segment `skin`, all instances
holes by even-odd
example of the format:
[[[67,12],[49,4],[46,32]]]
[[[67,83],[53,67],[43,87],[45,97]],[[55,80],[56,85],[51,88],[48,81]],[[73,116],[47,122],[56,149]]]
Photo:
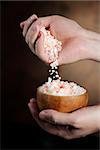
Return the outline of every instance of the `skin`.
[[[100,61],[100,35],[94,32],[90,31],[87,30],[81,27],[78,23],[74,21],[61,16],[53,15],[54,16],[41,17],[39,18],[35,15],[33,15],[26,20],[20,23],[20,28],[21,26],[23,37],[24,35],[25,40],[32,52],[38,56],[43,61],[48,64],[48,57],[45,53],[43,45],[44,36],[42,32],[40,32],[41,27],[46,26],[44,27],[48,28],[53,36],[62,42],[62,50],[59,54],[58,61],[59,65],[71,63],[81,60],[86,59],[91,59],[96,61]],[[28,105],[30,111],[33,117],[36,121],[40,127],[49,133],[62,137],[66,139],[73,139],[83,137],[87,135],[91,134],[100,130],[100,105],[94,106],[90,106],[83,108],[80,109],[71,113],[64,113],[58,112],[54,110],[44,110],[40,112],[38,110],[37,104],[35,99],[31,99]]]
[[[30,101],[28,104],[29,109],[32,115],[32,116],[40,127],[44,130],[51,134],[59,136],[68,140],[78,138],[83,137],[87,135],[91,134],[100,130],[100,105],[87,107],[83,108],[80,109],[71,113],[66,113],[58,112],[54,110],[48,109],[49,110],[44,110],[39,113],[39,112],[36,101],[35,99],[30,99]],[[74,127],[72,128],[68,127],[70,126]]]
[[[43,17],[38,18],[36,15],[33,15],[26,20],[21,23],[20,26],[23,30],[23,35],[32,52],[36,54],[40,59],[47,63],[49,63],[48,55],[46,54],[43,46],[43,42],[44,36],[42,32],[40,32],[41,27],[46,26],[44,27],[48,28],[53,36],[62,42],[62,51],[60,52],[59,53],[58,61],[59,65],[76,62],[77,61],[85,59],[92,59],[98,61],[100,61],[100,35],[94,32],[90,31],[87,30],[83,28],[76,22],[67,18],[60,16],[55,15],[51,16]],[[35,46],[35,50],[34,48]]]

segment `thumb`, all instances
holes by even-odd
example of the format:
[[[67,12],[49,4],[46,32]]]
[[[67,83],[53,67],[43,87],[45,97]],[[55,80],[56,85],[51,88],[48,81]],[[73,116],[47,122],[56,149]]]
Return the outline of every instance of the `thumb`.
[[[49,110],[44,110],[39,113],[40,120],[41,119],[47,121],[54,124],[63,125],[73,125],[74,123],[74,121],[72,117],[71,113],[65,113],[59,112],[55,110],[47,109]]]

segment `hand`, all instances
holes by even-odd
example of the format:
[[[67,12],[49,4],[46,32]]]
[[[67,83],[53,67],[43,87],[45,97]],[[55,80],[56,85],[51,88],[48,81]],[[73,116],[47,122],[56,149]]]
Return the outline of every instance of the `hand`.
[[[78,110],[71,113],[64,113],[58,112],[54,110],[48,109],[49,110],[44,110],[39,113],[36,101],[35,99],[31,99],[29,104],[28,105],[31,113],[33,117],[41,128],[50,133],[64,138],[67,139],[71,139],[83,137],[89,134],[91,134],[98,131],[100,128],[100,106],[89,106],[91,107],[82,108]]]
[[[88,31],[83,28],[76,22],[67,18],[55,15],[51,16],[43,17],[38,18],[36,15],[34,15],[30,17],[25,21],[20,24],[20,25],[23,30],[23,36],[24,36],[26,41],[33,53],[34,53],[41,59],[45,62],[48,63],[48,57],[45,53],[43,45],[43,41],[44,37],[42,32],[40,32],[41,27],[46,26],[44,27],[48,28],[53,36],[62,42],[62,51],[60,52],[59,53],[58,61],[59,65],[70,63],[81,60],[86,59],[94,59],[100,61],[100,35],[96,33]]]

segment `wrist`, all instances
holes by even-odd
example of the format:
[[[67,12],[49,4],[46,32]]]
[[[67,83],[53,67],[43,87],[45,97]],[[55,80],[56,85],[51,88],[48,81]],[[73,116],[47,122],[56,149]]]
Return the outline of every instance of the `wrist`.
[[[84,46],[85,50],[84,51],[84,56],[86,59],[90,59],[98,61],[100,61],[100,34],[90,31],[86,30],[84,30],[84,32],[83,36],[85,41]]]

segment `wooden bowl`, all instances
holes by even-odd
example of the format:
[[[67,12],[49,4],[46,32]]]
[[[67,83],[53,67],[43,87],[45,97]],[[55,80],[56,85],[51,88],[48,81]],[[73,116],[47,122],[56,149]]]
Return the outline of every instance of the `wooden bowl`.
[[[46,109],[52,109],[56,110],[60,112],[71,112],[82,107],[83,107],[87,106],[88,102],[88,94],[87,90],[84,94],[76,96],[58,96],[45,94],[41,92],[39,88],[37,88],[37,103],[40,111]]]

